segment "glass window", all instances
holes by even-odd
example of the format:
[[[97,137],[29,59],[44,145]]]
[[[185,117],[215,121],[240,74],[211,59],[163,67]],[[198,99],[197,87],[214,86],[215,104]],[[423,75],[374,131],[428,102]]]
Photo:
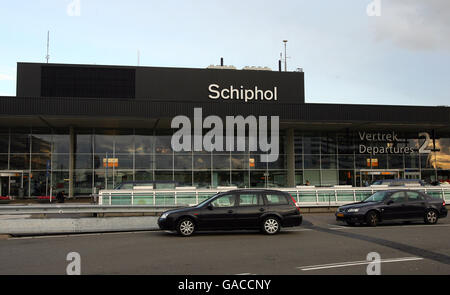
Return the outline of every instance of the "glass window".
[[[196,186],[198,188],[210,188],[211,186],[211,172],[207,171],[194,171],[194,186]]]
[[[304,159],[304,168],[307,169],[320,169],[320,157],[319,155],[315,155],[305,154]]]
[[[234,207],[235,205],[235,195],[226,195],[219,197],[211,203],[214,207],[220,207],[218,208],[225,207]]]
[[[174,165],[175,169],[182,169],[191,170],[192,168],[192,154],[180,154],[176,153],[174,157]]]
[[[203,155],[194,155],[194,169],[211,169],[211,156],[210,154],[207,154]]]
[[[388,155],[388,168],[395,169],[403,169],[404,167],[403,159],[403,155]]]
[[[135,169],[140,169],[144,170],[148,169],[152,169],[152,163],[153,155],[149,154],[136,154],[135,157]]]
[[[301,154],[299,155],[296,154],[295,157],[295,169],[303,169],[303,158]]]
[[[0,153],[8,153],[9,151],[9,134],[7,133],[5,134],[0,134]]]
[[[109,135],[105,134],[96,134],[94,138],[95,142],[95,153],[107,153],[112,156],[113,150],[114,140],[114,136],[113,134]]]
[[[10,157],[10,170],[29,170],[30,166],[29,158],[29,154],[11,154]]]
[[[115,168],[122,169],[133,169],[133,155],[131,154],[116,154],[114,158],[115,162],[116,160]]]
[[[31,169],[34,170],[47,170],[47,165],[49,166],[48,168],[51,169],[50,165],[50,158],[51,160],[50,154],[45,155],[41,154],[35,155],[36,154],[32,154],[31,161]]]
[[[337,167],[337,156],[335,155],[322,155],[321,158],[321,168],[324,169],[336,169]]]
[[[267,173],[269,173],[269,175],[267,179],[267,187],[286,187],[287,185],[287,171],[275,171],[271,170]]]
[[[241,171],[237,172],[235,171],[231,173],[231,184],[232,186],[236,186],[239,188],[245,188],[249,187],[249,173],[246,171]]]
[[[394,203],[401,203],[406,201],[405,192],[401,191],[403,192],[397,192],[393,193],[390,197],[390,200],[394,201]]]
[[[134,137],[132,129],[127,131],[120,131],[121,135],[116,135],[114,139],[115,141],[115,153],[121,153],[126,154],[124,153],[133,154],[134,152]]]
[[[172,134],[161,134],[155,137],[155,153],[162,154],[172,154],[173,151],[171,145]]]
[[[190,171],[175,171],[174,174],[174,179],[177,184],[177,186],[192,186],[192,172]]]
[[[303,143],[302,136],[301,132],[295,131],[294,136],[294,151],[296,155],[301,155],[303,152]]]
[[[250,206],[263,205],[263,203],[261,195],[257,194],[240,194],[239,197],[239,206]]]
[[[230,186],[230,174],[229,170],[227,171],[214,171],[212,177],[212,185],[213,187],[222,186]]]
[[[154,140],[153,135],[150,134],[146,135],[140,135],[136,134],[135,137],[135,153],[138,154],[146,154],[153,153],[153,144]]]
[[[410,202],[417,201],[422,201],[424,200],[422,196],[417,192],[410,191],[406,192],[406,193],[408,197],[408,201],[412,201]]]
[[[11,153],[30,153],[30,140],[29,135],[28,133],[24,134],[11,133]]]
[[[417,154],[407,154],[409,155],[405,155],[405,168],[419,168],[419,155]]]
[[[352,154],[348,155],[339,155],[338,158],[338,164],[340,169],[354,169],[354,155]]]
[[[251,187],[258,188],[262,188],[266,187],[266,180],[265,171],[251,171],[250,184]]]
[[[288,204],[288,200],[287,200],[286,196],[279,194],[266,194],[266,198],[267,200],[269,205],[284,205]]]
[[[70,138],[69,134],[59,134],[58,132],[57,134],[53,134],[53,153],[68,153],[70,152],[69,147],[70,149]],[[70,131],[68,130],[67,130],[67,133]]]
[[[313,186],[317,186],[321,185],[320,178],[320,170],[304,170],[304,179],[305,183],[309,182],[309,184]]]
[[[153,179],[153,172],[151,171],[135,171],[135,180],[138,181],[152,181]]]
[[[305,154],[320,154],[320,151],[321,137],[308,136],[304,136],[303,139],[303,150]]]
[[[93,135],[91,134],[77,134],[76,133],[75,138],[76,153],[92,153],[93,151]]]
[[[213,157],[213,169],[218,170],[229,170],[230,168],[231,163],[230,162],[230,155],[220,155],[214,154]]]
[[[92,169],[93,165],[93,158],[92,154],[76,154],[74,155],[75,159],[75,169]],[[66,161],[67,159],[67,163],[57,163],[60,164],[64,164],[69,165],[69,155],[65,154],[67,155],[58,155],[57,159],[58,158],[62,160],[60,161]],[[101,167],[97,167],[95,168],[99,168]]]
[[[249,165],[249,157],[246,155],[237,155],[233,153],[231,157],[231,161],[232,169],[239,170],[244,170],[248,169]]]
[[[92,170],[75,170],[74,173],[74,195],[76,196],[80,195],[87,196],[91,194],[92,192],[92,188],[93,174]]]
[[[7,170],[8,168],[8,154],[0,154],[0,170]]]
[[[331,134],[327,134],[321,138],[321,153],[324,154],[336,154],[337,150],[337,143],[336,136]]]
[[[51,153],[52,151],[52,135],[50,134],[32,134],[31,138],[32,144],[32,153]]]
[[[173,169],[173,158],[172,154],[170,155],[166,155],[159,154],[155,155],[155,169],[164,169],[169,170]]]
[[[338,177],[338,171],[336,170],[322,170],[322,176],[321,185],[326,186],[330,186],[337,185],[339,184]]]

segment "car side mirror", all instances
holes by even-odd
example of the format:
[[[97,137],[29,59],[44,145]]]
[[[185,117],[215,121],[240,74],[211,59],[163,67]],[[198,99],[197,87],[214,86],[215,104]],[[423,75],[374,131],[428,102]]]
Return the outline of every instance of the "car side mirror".
[[[389,205],[393,204],[395,202],[393,200],[389,200],[386,204]]]
[[[209,210],[213,210],[214,207],[210,202],[207,207]]]

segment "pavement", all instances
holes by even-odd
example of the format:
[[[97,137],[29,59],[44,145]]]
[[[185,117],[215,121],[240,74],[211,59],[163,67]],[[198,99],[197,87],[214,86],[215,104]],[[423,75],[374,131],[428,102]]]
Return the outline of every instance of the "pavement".
[[[372,252],[379,253],[381,260],[380,268],[381,274],[424,275],[450,275],[450,218],[441,219],[437,225],[426,225],[422,223],[395,223],[371,227],[361,226],[349,227],[335,221],[333,214],[304,214],[304,224],[300,227],[285,229],[278,235],[268,236],[252,231],[218,232],[202,232],[188,238],[180,237],[172,233],[163,231],[146,231],[119,233],[64,235],[37,237],[8,238],[0,239],[0,274],[65,274],[68,266],[67,255],[72,252],[80,253],[82,274],[150,274],[167,275],[208,274],[231,275],[235,274],[276,275],[337,275],[343,274],[366,275],[368,266],[367,255]]]

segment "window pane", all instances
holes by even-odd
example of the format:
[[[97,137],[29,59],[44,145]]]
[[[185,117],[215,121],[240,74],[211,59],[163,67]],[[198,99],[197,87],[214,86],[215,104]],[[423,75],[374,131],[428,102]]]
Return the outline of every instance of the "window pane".
[[[93,158],[92,154],[76,154],[74,155],[75,159],[75,169],[92,169],[93,165]],[[67,165],[68,167],[69,163],[69,155],[61,155],[57,158],[61,157],[63,161],[66,160],[67,160],[66,166]],[[95,167],[98,168],[102,168],[100,167]]]
[[[216,170],[222,169],[225,170],[229,170],[230,168],[230,155],[218,155],[214,154],[213,157],[213,169]]]
[[[47,164],[49,167],[49,169],[51,169],[50,164],[50,154],[43,155],[41,154],[38,155],[32,154],[31,161],[31,169],[34,170],[47,170]]]
[[[175,154],[174,159],[175,163],[174,164],[175,169],[184,169],[191,170],[192,168],[192,154],[177,154],[179,153]]]
[[[30,151],[30,141],[29,134],[18,134],[12,133],[11,136],[11,153],[29,153]]]
[[[11,154],[10,159],[10,170],[29,170],[30,166],[30,164],[29,159],[30,159],[28,154]]]
[[[239,197],[239,206],[248,206],[263,205],[263,202],[260,195],[258,194],[240,194]]]
[[[194,155],[194,169],[211,169],[211,156],[210,154],[207,154],[203,155]]]
[[[136,154],[135,157],[135,169],[140,169],[144,170],[148,169],[152,169],[152,163],[153,155],[149,154]]]
[[[0,134],[0,153],[8,153],[9,145],[9,134],[7,133],[2,133],[4,134]]]
[[[307,169],[319,169],[320,167],[320,156],[318,155],[305,155],[304,158],[304,168]]]
[[[156,154],[155,157],[155,169],[173,169],[173,156],[171,155],[166,155]]]
[[[235,206],[235,196],[233,195],[226,195],[221,197],[220,197],[213,201],[212,204],[215,207],[231,207]]]
[[[284,195],[278,194],[267,194],[266,196],[267,200],[270,205],[284,205],[288,204],[288,200],[287,199]]]

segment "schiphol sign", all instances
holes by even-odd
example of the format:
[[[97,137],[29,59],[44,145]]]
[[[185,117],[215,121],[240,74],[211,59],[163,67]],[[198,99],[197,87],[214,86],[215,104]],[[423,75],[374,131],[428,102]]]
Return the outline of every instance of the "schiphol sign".
[[[235,151],[236,146],[238,151],[243,151],[267,153],[260,156],[260,161],[265,163],[278,161],[279,153],[279,116],[270,116],[270,142],[269,139],[268,117],[264,116],[255,117],[251,115],[245,118],[242,116],[226,116],[225,122],[218,116],[209,116],[203,119],[202,108],[195,108],[193,128],[190,118],[183,116],[177,116],[171,121],[171,129],[180,129],[172,135],[171,143],[172,149],[176,152],[191,152],[193,147],[194,151],[220,152],[227,151]],[[246,138],[248,138],[248,150],[246,150]],[[203,129],[210,130],[204,135]],[[235,130],[237,130],[237,136],[235,136]],[[248,128],[249,133],[245,134]]]
[[[407,140],[399,138],[397,133],[392,131],[388,133],[382,133],[358,132],[358,135],[361,142],[359,145],[359,153],[362,154],[368,153],[373,155],[380,154],[411,154],[417,152],[423,154],[427,154],[431,153],[431,150],[427,149],[431,141],[430,135],[425,132],[419,133],[419,138],[424,136],[425,140],[422,144],[418,149],[413,147],[405,146],[395,146],[395,143],[405,143]],[[374,146],[376,143],[385,144],[384,146]]]
[[[260,89],[256,86],[250,89],[243,87],[245,86],[236,87],[232,85],[228,87],[223,88],[217,84],[210,84],[208,88],[209,92],[209,98],[213,100],[219,100],[217,99],[228,100],[238,100],[246,102],[257,101],[278,101],[278,87],[273,87],[272,89],[266,90]]]

